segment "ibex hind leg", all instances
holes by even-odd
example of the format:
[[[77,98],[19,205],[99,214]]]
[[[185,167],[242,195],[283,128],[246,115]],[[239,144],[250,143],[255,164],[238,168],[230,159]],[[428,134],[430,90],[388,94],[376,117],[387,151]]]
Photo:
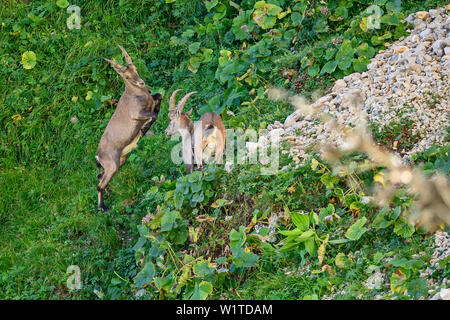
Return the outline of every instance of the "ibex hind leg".
[[[194,163],[196,166],[197,170],[203,171],[203,154],[202,149],[198,148],[194,148]]]
[[[215,157],[215,161],[216,165],[223,164],[224,146],[222,143],[217,142],[216,146]]]
[[[188,164],[184,165],[186,166],[186,174],[190,174],[194,172],[193,171],[194,165],[192,164]]]
[[[119,168],[119,159],[102,159],[101,163],[103,168],[104,168],[104,172],[101,177],[101,178],[97,187],[98,193],[98,209],[104,212],[108,210],[104,203],[104,192],[110,181]]]
[[[95,157],[95,159],[97,168],[103,168],[99,161],[99,158],[97,154]],[[104,171],[101,172],[97,174],[97,179],[100,180],[102,178]]]
[[[121,168],[126,161],[128,157],[128,154],[123,154],[125,155],[121,155],[120,158],[120,163],[119,165]]]

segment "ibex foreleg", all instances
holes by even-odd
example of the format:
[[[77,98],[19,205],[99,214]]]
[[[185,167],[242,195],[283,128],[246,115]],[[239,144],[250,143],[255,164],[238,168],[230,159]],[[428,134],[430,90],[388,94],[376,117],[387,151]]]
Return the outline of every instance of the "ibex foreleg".
[[[156,121],[156,118],[152,118],[152,120],[151,120],[145,124],[141,130],[141,135],[144,136],[145,136],[147,132],[155,121]]]
[[[141,110],[140,112],[133,115],[132,118],[134,120],[147,120],[152,118],[156,119],[158,115],[154,112],[146,110]]]
[[[194,124],[193,141],[192,143],[194,152],[194,162],[197,167],[197,169],[202,170],[203,164],[203,148],[204,150],[203,141],[203,130],[201,121],[199,121]]]
[[[192,139],[191,135],[187,132],[183,131],[181,134],[182,138],[182,157],[186,167],[186,173],[189,174],[193,172],[193,164]]]

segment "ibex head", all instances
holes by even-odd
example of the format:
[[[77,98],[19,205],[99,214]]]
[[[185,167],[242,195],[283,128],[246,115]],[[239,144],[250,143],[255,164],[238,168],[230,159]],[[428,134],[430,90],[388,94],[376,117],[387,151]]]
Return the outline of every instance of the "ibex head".
[[[137,70],[132,61],[129,55],[126,51],[122,46],[118,45],[122,52],[125,58],[126,62],[126,66],[123,66],[116,62],[106,58],[102,58],[110,63],[114,69],[123,79],[127,87],[136,88],[142,89],[146,87],[144,82],[138,74]]]
[[[184,107],[186,102],[190,96],[196,93],[196,91],[191,92],[187,94],[178,102],[177,106],[175,106],[175,98],[176,94],[181,90],[179,89],[174,91],[170,98],[169,105],[169,115],[170,122],[168,126],[165,131],[166,136],[170,136],[173,135],[181,129],[185,129],[189,130],[189,126],[192,125],[192,121],[189,118],[192,112],[192,109],[186,113],[182,113]]]

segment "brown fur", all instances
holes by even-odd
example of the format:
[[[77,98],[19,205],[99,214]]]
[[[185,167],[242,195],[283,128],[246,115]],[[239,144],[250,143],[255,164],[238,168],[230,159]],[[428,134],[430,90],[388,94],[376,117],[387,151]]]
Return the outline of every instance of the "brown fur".
[[[131,59],[124,49],[119,46],[124,54],[128,65],[124,67],[110,60],[106,59],[122,77],[125,83],[125,90],[118,103],[117,107],[108,124],[100,140],[96,157],[97,162],[104,169],[103,173],[99,175],[98,194],[98,207],[103,211],[108,210],[104,204],[103,199],[104,190],[114,175],[125,162],[127,158],[127,154],[136,146],[139,139],[150,127],[152,123],[156,120],[159,109],[161,98],[160,94],[151,95],[148,88],[138,74],[136,68],[132,63]]]
[[[175,108],[175,95],[180,90],[176,90],[170,99],[169,108],[169,117],[171,121],[166,129],[165,133],[169,136],[178,132],[182,135],[183,139],[191,139],[191,145],[183,141],[183,158],[185,162],[187,174],[192,173],[194,166],[190,163],[186,163],[186,159],[188,160],[192,158],[192,148],[194,148],[194,161],[198,168],[202,168],[203,156],[203,152],[207,146],[211,143],[215,145],[215,160],[217,164],[221,164],[225,148],[226,134],[226,130],[220,115],[210,112],[203,115],[200,120],[193,124],[189,117],[192,110],[186,113],[181,113],[187,100],[194,92],[189,93],[182,98]],[[197,135],[199,139],[196,141]]]

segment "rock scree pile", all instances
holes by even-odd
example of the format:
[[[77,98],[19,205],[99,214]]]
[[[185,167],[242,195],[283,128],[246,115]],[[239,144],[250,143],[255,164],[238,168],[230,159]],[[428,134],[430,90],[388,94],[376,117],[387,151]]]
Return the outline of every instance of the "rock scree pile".
[[[379,52],[367,67],[368,71],[361,73],[354,73],[336,81],[330,93],[320,98],[308,106],[317,113],[329,115],[339,124],[350,128],[355,127],[361,120],[361,110],[369,124],[381,132],[388,126],[395,124],[405,133],[412,142],[406,149],[395,140],[388,147],[405,159],[413,153],[420,152],[434,145],[443,145],[447,143],[445,139],[448,134],[450,103],[450,5],[445,7],[423,12],[418,12],[407,17],[406,21],[414,26],[409,35],[393,44],[386,44],[386,49]],[[291,142],[290,150],[281,151],[290,154],[294,162],[298,164],[308,158],[308,150],[315,148],[322,152],[325,143],[340,147],[345,141],[344,132],[335,130],[331,122],[320,121],[314,115],[305,113],[303,108],[299,108],[287,118],[284,123],[276,122],[268,126],[268,138],[276,130],[282,141],[286,140]],[[289,99],[294,106],[305,104],[305,100],[297,96]],[[271,98],[280,98],[279,93],[274,95],[269,92]]]

